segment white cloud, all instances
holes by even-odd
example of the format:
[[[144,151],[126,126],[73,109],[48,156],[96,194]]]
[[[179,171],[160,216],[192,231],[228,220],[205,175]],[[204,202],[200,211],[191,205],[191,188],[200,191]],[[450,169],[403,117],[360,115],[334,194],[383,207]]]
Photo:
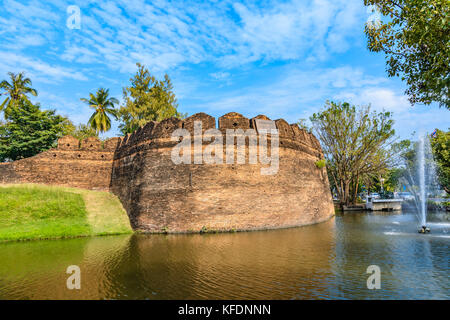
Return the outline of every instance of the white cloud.
[[[392,80],[381,77],[370,76],[360,69],[348,66],[336,68],[325,68],[305,70],[298,65],[289,65],[279,75],[263,85],[254,86],[250,84],[235,90],[222,93],[214,92],[203,95],[203,102],[197,103],[194,112],[207,112],[215,116],[219,116],[230,111],[239,112],[248,117],[264,114],[273,119],[283,118],[292,124],[301,118],[307,118],[324,107],[326,100],[333,100],[337,102],[348,102],[355,105],[371,105],[374,110],[380,111],[384,110],[392,112],[397,134],[404,138],[409,138],[412,132],[432,131],[435,127],[445,129],[449,127],[448,116],[448,111],[444,109],[438,109],[434,106],[411,106],[402,90],[394,85]]]
[[[368,86],[380,85],[386,82],[386,78],[378,78],[367,75],[362,70],[348,66],[333,68],[321,68],[305,70],[301,65],[291,64],[283,69],[280,73],[262,85],[255,86],[251,84],[221,95],[214,92],[203,96],[205,102],[197,105],[197,109],[208,110],[212,112],[233,110],[253,116],[263,112],[270,117],[286,117],[286,120],[294,122],[300,114],[308,113],[323,106],[326,100],[332,97],[340,98],[339,94],[344,88],[350,92],[359,92]]]
[[[401,90],[396,90],[391,87],[370,87],[357,89],[336,95],[334,99],[349,101],[353,104],[358,105],[366,105],[371,104],[372,108],[377,111],[388,111],[393,113],[393,118],[395,121],[395,127],[397,134],[405,138],[410,138],[410,134],[414,132],[418,134],[426,132],[430,133],[436,128],[447,130],[450,126],[448,119],[448,111],[444,108],[440,109],[433,105],[431,106],[417,105],[412,106]]]
[[[5,74],[10,71],[15,72],[20,72],[25,71],[33,80],[45,82],[51,82],[55,80],[69,79],[85,81],[89,79],[83,73],[72,69],[59,66],[55,66],[44,62],[38,59],[28,57],[7,52],[0,51],[0,74]]]
[[[215,79],[218,80],[224,80],[229,78],[230,77],[230,73],[228,72],[217,72],[213,73],[210,73],[210,76]]]
[[[338,59],[345,53],[347,59],[354,57],[353,50],[364,47],[362,33],[367,16],[362,1],[335,0],[241,1],[167,1],[122,0],[114,1],[49,0],[45,2],[4,0],[0,5],[0,73],[24,71],[36,82],[52,83],[70,80],[70,84],[88,80],[88,91],[105,84],[116,87],[118,93],[123,82],[118,72],[129,74],[135,72],[137,60],[143,63],[156,75],[168,72],[173,76],[178,99],[190,100],[196,111],[205,111],[215,115],[221,112],[238,111],[250,117],[262,113],[272,118],[283,117],[292,122],[309,116],[323,106],[326,99],[345,99],[355,104],[371,104],[378,109],[385,108],[391,110],[404,130],[412,130],[411,126],[422,126],[435,117],[436,124],[442,123],[447,118],[440,110],[426,113],[420,122],[421,109],[410,107],[401,90],[388,79],[368,75],[365,70],[350,66],[352,61]],[[85,121],[87,110],[79,109],[78,98],[61,98],[49,95],[40,95],[40,99],[68,111],[75,120]],[[81,9],[81,30],[71,30],[66,27],[67,5],[79,5]],[[274,61],[274,69],[263,69]],[[206,72],[197,73],[196,66]],[[72,89],[66,81],[64,88]],[[341,62],[348,65],[335,66]]]
[[[377,110],[388,110],[394,112],[408,112],[411,106],[406,96],[402,93],[396,92],[392,89],[384,87],[369,87],[347,92],[342,92],[336,95],[335,94],[335,99],[351,101],[353,104],[362,105],[366,105],[371,104],[372,107]]]
[[[64,34],[64,41],[60,41],[59,48],[63,60],[84,64],[101,63],[122,72],[128,72],[131,65],[140,60],[153,70],[169,70],[186,63],[214,62],[220,66],[229,68],[257,61],[269,61],[299,59],[307,56],[311,61],[324,59],[331,52],[348,50],[348,42],[355,38],[355,28],[360,28],[366,16],[361,3],[344,1],[318,0],[308,2],[294,0],[286,2],[267,1],[257,6],[249,2],[237,3],[230,0],[199,3],[191,1],[170,2],[162,0],[150,3],[138,0],[80,3],[82,30],[70,30],[65,27],[67,1],[55,1],[45,4],[27,3],[5,0],[5,15],[0,14],[0,29],[9,28],[8,36],[3,39],[5,45],[11,46],[20,42],[22,50],[30,46],[55,44],[57,32]],[[15,33],[11,28],[11,24],[18,28]],[[23,38],[24,34],[30,38]]]

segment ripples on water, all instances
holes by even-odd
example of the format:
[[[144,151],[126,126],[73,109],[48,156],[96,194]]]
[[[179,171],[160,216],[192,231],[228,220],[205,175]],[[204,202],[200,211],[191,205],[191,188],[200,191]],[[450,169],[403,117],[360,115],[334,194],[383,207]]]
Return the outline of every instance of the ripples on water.
[[[189,235],[134,235],[0,244],[0,299],[7,299],[363,299],[449,299],[449,224],[442,222],[430,223],[432,234],[424,235],[417,234],[417,224],[413,215],[350,213],[338,216],[328,222],[312,226],[281,230],[223,234]],[[67,275],[65,271],[68,265],[78,265],[81,269],[81,290],[67,290],[66,285]],[[374,264],[381,268],[381,290],[367,290],[367,266]]]

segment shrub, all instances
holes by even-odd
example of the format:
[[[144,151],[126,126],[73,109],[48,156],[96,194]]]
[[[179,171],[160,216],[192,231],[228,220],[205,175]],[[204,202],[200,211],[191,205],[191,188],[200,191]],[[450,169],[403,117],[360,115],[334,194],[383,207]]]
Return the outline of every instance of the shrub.
[[[316,160],[315,164],[317,168],[321,169],[325,167],[326,165],[326,160],[324,159],[322,159],[317,161]]]

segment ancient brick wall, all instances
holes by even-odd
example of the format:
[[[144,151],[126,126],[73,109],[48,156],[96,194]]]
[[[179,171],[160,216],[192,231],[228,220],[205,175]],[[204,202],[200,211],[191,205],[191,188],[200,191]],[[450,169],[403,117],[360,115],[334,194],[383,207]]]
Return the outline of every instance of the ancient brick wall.
[[[114,152],[120,139],[116,138],[109,139],[102,144],[100,140],[96,138],[89,138],[81,142],[71,136],[67,136],[59,139],[57,148],[43,152],[33,157],[18,160],[11,163],[6,163],[0,164],[0,183],[36,183],[77,187],[91,189],[109,190]]]
[[[215,128],[216,119],[201,112],[184,120],[168,119],[159,123],[153,122],[123,139],[115,153],[111,181],[111,191],[118,195],[127,211],[133,227],[139,230],[153,232],[197,232],[203,229],[220,231],[229,230],[249,230],[278,228],[305,225],[327,220],[334,214],[334,210],[325,167],[320,169],[314,164],[324,156],[317,140],[313,135],[281,119],[274,121],[280,133],[279,144],[279,169],[276,175],[261,175],[260,169],[266,165],[248,163],[249,152],[248,139],[245,148],[246,164],[174,164],[171,158],[172,149],[180,141],[171,141],[170,136],[173,131],[180,128],[188,129],[193,135],[194,121],[201,121],[203,130]],[[218,118],[218,129],[225,133],[226,129],[242,129],[255,128],[255,119],[270,120],[264,116],[248,119],[237,113],[230,113]],[[192,145],[192,160],[198,151]],[[208,144],[204,143],[202,151]]]
[[[259,154],[259,149],[253,150],[246,138],[243,153],[246,159],[245,164],[175,164],[170,157],[173,147],[180,142],[170,139],[175,129],[187,129],[194,136],[194,121],[201,121],[203,134],[207,129],[216,129],[216,119],[204,113],[200,113],[183,120],[172,118],[159,122],[149,122],[145,126],[122,138],[113,138],[101,143],[97,138],[89,138],[81,142],[70,136],[59,139],[58,147],[29,158],[10,163],[0,164],[0,183],[37,183],[61,185],[91,189],[110,190],[119,197],[127,212],[134,229],[151,232],[198,232],[202,230],[249,230],[278,228],[304,225],[324,221],[330,218],[334,212],[328,180],[325,168],[319,169],[315,164],[323,155],[318,141],[313,135],[293,124],[289,125],[284,119],[278,119],[273,122],[279,132],[279,169],[275,175],[261,175],[261,169],[269,166],[259,163],[249,164],[249,152],[254,151]],[[224,136],[227,129],[252,129],[258,131],[257,120],[269,121],[267,117],[262,115],[249,119],[237,113],[228,113],[218,119],[218,128]],[[209,142],[204,142],[200,149],[191,146],[192,160],[206,148]]]

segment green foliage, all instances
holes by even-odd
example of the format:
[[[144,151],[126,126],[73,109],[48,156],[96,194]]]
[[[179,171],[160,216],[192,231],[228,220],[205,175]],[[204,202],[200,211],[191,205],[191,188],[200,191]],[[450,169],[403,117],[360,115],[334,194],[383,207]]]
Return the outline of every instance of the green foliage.
[[[124,105],[120,108],[119,113],[121,124],[118,126],[123,134],[131,133],[141,126],[145,125],[148,121],[160,121],[172,117],[177,117],[182,118],[186,115],[180,114],[177,110],[178,105],[171,81],[167,74],[164,76],[164,80],[158,80],[142,65],[137,63],[138,70],[134,77],[130,79],[132,85],[123,89]]]
[[[385,199],[394,199],[394,193],[391,191],[383,190],[385,191],[380,191],[379,196],[380,194],[380,198]]]
[[[400,76],[408,85],[406,93],[409,97],[411,104],[420,103],[429,104],[434,101],[450,110],[449,94],[450,80],[449,74],[450,58],[450,32],[449,28],[450,6],[449,0],[364,0],[364,5],[376,5],[387,19],[378,28],[367,24],[365,31],[368,41],[368,48],[373,52],[385,52],[387,63],[387,71],[390,76]]]
[[[400,184],[400,181],[411,172],[417,172],[417,163],[416,159],[417,155],[417,141],[404,140],[393,144],[393,148],[396,160],[396,167],[389,169],[383,177],[386,179],[384,185],[386,190],[395,191]],[[450,188],[450,132],[436,130],[436,137],[431,139],[431,146],[434,159],[437,165],[437,174],[441,185],[449,194]],[[375,183],[378,187],[379,182]]]
[[[162,233],[167,234],[169,233],[169,228],[166,226],[162,228],[161,231]]]
[[[307,119],[304,119],[302,118],[297,121],[297,125],[302,129],[308,131],[306,132],[311,132],[311,126],[310,128],[307,124]]]
[[[408,139],[407,139],[397,142],[393,143],[392,146],[396,161],[396,164],[401,165],[411,166],[412,162],[414,162],[415,158],[416,158],[415,143]]]
[[[447,193],[450,193],[450,131],[444,132],[446,131],[437,130],[435,138],[432,138],[431,143],[433,154],[437,165],[439,181]]]
[[[37,97],[37,92],[35,89],[31,88],[32,82],[29,78],[25,78],[23,72],[16,74],[9,72],[8,74],[10,77],[10,82],[3,80],[0,84],[0,89],[5,90],[1,95],[7,96],[0,106],[0,112],[4,109],[4,114],[5,120],[11,111],[13,107],[19,104],[19,102],[23,100],[30,103],[26,94],[30,94]]]
[[[72,134],[76,128],[75,128],[74,124],[70,121],[70,119],[64,117],[64,122],[62,123],[61,136],[64,136]]]
[[[336,103],[327,101],[325,109],[313,115],[310,119],[313,125],[313,129],[316,135],[321,141],[331,182],[337,191],[341,204],[354,204],[356,200],[361,181],[370,180],[384,172],[391,164],[393,151],[392,151],[390,138],[394,137],[393,121],[389,112],[376,113],[370,111],[370,106],[364,106],[360,107],[352,106],[348,103]]]
[[[90,126],[82,124],[79,124],[77,127],[73,126],[73,129],[66,134],[73,136],[79,140],[83,140],[89,137],[98,137],[98,132]]]
[[[99,88],[95,95],[90,92],[90,99],[83,98],[79,99],[88,105],[95,110],[94,112],[88,121],[88,123],[92,128],[98,132],[104,132],[108,131],[111,127],[111,121],[108,115],[112,115],[117,121],[118,117],[118,113],[114,106],[114,105],[119,103],[118,100],[112,97],[109,97],[109,89]]]
[[[54,146],[58,138],[65,134],[71,125],[67,118],[55,114],[55,110],[45,111],[41,111],[39,105],[34,105],[28,101],[22,100],[17,105],[10,109],[5,122],[0,127],[0,161],[15,160],[33,156]]]
[[[400,184],[401,178],[405,176],[405,169],[403,168],[392,168],[387,171],[387,172],[384,177],[385,179],[383,186],[386,191],[389,192],[393,192],[398,190],[401,183]]]
[[[391,146],[392,158],[391,167],[385,171],[385,172],[374,178],[370,187],[370,191],[381,192],[381,178],[384,178],[383,189],[387,192],[393,192],[398,191],[401,185],[401,180],[408,175],[408,168],[414,168],[416,155],[415,147],[415,143],[408,139],[393,143]]]
[[[326,165],[326,160],[324,159],[322,159],[317,161],[316,160],[315,164],[317,168],[321,169],[325,167]]]

